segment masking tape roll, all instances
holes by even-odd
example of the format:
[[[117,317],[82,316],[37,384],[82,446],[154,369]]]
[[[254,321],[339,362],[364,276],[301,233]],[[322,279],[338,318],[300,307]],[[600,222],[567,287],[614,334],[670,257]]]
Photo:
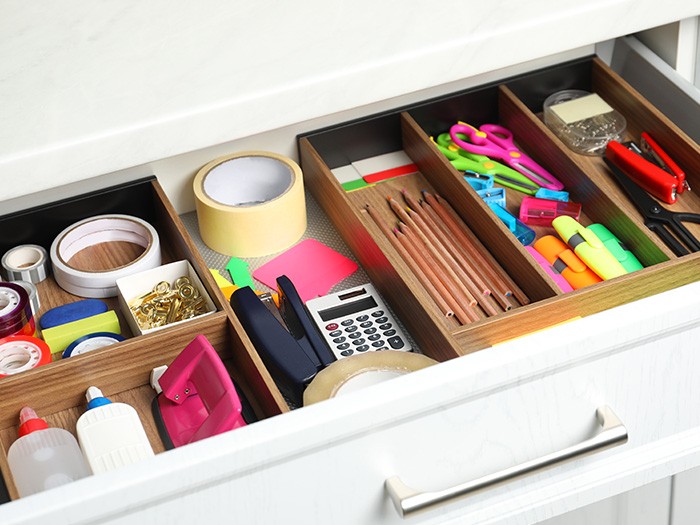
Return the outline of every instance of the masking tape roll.
[[[65,229],[54,239],[50,249],[50,256],[53,266],[55,282],[62,288],[73,295],[90,298],[103,298],[117,296],[116,280],[133,274],[160,266],[161,256],[159,237],[154,227],[140,218],[127,215],[112,214],[95,216],[79,221]],[[108,242],[129,242],[144,248],[144,252],[127,264],[106,271],[84,271],[73,267],[68,263],[74,255],[85,248]]]
[[[303,399],[304,406],[308,405],[341,395],[418,370],[437,364],[435,360],[421,354],[389,350],[364,354],[357,354],[334,362],[316,375],[304,392]]]
[[[0,377],[12,375],[47,364],[51,362],[51,354],[48,347],[45,342],[40,339],[29,336],[9,336],[4,338],[0,339]]]
[[[302,171],[293,160],[274,153],[259,151],[246,151],[218,158],[207,164],[196,174],[193,184],[200,234],[205,244],[214,251],[234,257],[259,257],[282,251],[288,248],[301,238],[306,228],[306,213]]]
[[[49,262],[46,251],[42,246],[31,244],[27,244],[14,247],[6,252],[2,258],[1,263],[8,281],[27,281],[35,284],[43,281],[49,275]]]

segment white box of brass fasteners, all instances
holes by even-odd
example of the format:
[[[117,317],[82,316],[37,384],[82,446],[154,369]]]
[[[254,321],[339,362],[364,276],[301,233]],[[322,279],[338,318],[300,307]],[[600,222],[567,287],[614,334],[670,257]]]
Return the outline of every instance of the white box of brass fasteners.
[[[148,334],[166,327],[174,326],[216,311],[215,306],[198,276],[191,265],[186,259],[164,265],[116,280],[120,307],[134,335]]]

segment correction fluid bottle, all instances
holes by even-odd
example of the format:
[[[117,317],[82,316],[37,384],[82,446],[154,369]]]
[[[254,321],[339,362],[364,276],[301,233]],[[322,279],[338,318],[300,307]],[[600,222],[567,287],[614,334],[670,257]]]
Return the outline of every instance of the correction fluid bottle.
[[[153,451],[135,408],[123,403],[113,403],[97,388],[92,386],[87,389],[86,397],[88,402],[86,412],[78,419],[76,427],[81,448],[93,473],[97,474],[115,469],[141,460],[154,455]]]
[[[71,482],[89,475],[89,469],[74,436],[69,432],[60,428],[49,428],[47,423],[38,417],[32,408],[24,407],[20,412],[19,438],[10,447],[8,453],[8,463],[20,498]]]

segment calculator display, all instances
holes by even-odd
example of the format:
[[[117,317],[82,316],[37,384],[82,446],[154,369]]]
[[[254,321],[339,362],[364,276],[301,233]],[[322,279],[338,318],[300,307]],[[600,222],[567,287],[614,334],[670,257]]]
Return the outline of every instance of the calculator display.
[[[373,297],[368,296],[362,299],[323,310],[319,311],[318,314],[323,321],[327,321],[351,315],[355,313],[374,308],[378,306]]]

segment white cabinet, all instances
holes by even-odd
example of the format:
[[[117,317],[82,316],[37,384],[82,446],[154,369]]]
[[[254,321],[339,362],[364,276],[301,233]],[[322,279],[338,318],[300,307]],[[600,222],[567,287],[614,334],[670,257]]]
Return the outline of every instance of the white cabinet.
[[[634,523],[686,525],[696,518],[693,487],[700,461],[700,282],[474,353],[351,395],[275,417],[156,457],[145,462],[0,506],[1,523],[161,523],[210,521],[229,523],[418,523],[523,524]],[[0,127],[0,200],[65,183],[90,184],[83,181],[110,171],[152,163],[166,172],[163,183],[184,212],[192,166],[178,166],[179,159],[209,159],[219,143],[273,146],[278,141],[290,150],[297,131],[341,120],[336,112],[368,114],[367,103],[395,107],[398,99],[421,100],[427,89],[445,91],[502,77],[524,63],[557,53],[586,53],[598,41],[699,14],[691,2],[580,2],[522,4],[514,0],[466,7],[462,17],[454,5],[408,6],[401,2],[342,4],[334,16],[321,1],[293,8],[277,6],[268,26],[268,12],[236,2],[222,13],[208,2],[201,13],[159,2],[124,14],[108,11],[87,13],[96,23],[83,25],[61,10],[71,3],[65,0],[40,13],[29,7],[12,12],[0,22],[8,34],[14,24],[23,31],[1,53],[14,77],[43,81],[44,87],[9,81],[0,92],[20,105],[43,99],[46,114],[57,120],[70,118],[90,92],[104,92],[115,105],[106,115],[80,110],[70,125],[45,130],[34,140],[32,130],[42,127],[41,113],[10,108],[10,126]],[[442,503],[403,520],[386,494],[385,481],[395,475],[417,491],[438,491],[546,456],[591,438],[599,431],[595,409],[610,405],[628,431],[628,441],[613,448],[573,459],[452,501]],[[71,23],[56,32],[85,60],[84,69],[75,68],[75,84],[58,84],[54,108],[45,93],[48,43],[32,40],[31,20],[39,15]],[[184,68],[153,69],[161,52],[156,30],[172,30],[157,18],[157,11],[184,36],[178,46]],[[192,52],[187,41],[203,34],[223,35],[229,21],[244,34],[266,30],[277,36],[260,49],[231,35]],[[235,63],[246,65],[239,76],[219,78],[227,54],[217,54],[223,47],[248,44],[235,52]],[[139,71],[157,90],[128,109],[118,98],[139,101]],[[104,65],[126,78],[111,86],[100,54],[121,60]],[[116,50],[130,34],[130,24],[138,24],[137,38],[121,54]],[[234,89],[243,76],[253,78],[240,93]],[[77,59],[57,54],[58,65]],[[338,61],[345,53],[355,61]],[[296,53],[314,51],[300,60]],[[247,16],[254,28],[240,22]]]

